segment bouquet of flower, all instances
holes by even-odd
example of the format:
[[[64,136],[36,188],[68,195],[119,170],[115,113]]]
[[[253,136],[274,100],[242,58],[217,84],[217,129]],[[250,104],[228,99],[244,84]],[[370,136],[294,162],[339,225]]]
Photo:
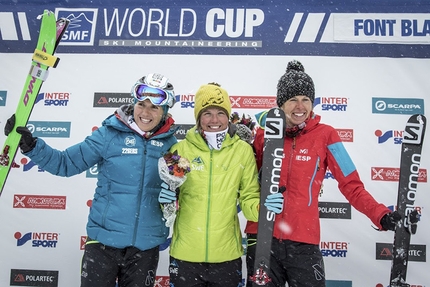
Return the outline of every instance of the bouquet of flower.
[[[169,185],[170,190],[174,191],[185,182],[187,173],[190,172],[190,164],[188,160],[178,155],[176,150],[173,153],[169,152],[159,159],[158,166],[160,178],[164,181]],[[176,203],[174,202],[172,203],[167,203],[163,204],[163,214],[165,221],[166,219],[165,226],[170,227],[173,223],[176,216]]]

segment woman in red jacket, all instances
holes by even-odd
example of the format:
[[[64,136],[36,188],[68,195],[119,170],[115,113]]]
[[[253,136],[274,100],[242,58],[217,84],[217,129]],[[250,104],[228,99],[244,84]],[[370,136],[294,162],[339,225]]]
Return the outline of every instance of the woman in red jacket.
[[[365,188],[354,165],[334,128],[328,125],[320,123],[320,116],[313,113],[313,103],[315,96],[314,84],[310,76],[304,72],[304,66],[299,61],[292,61],[288,63],[286,72],[280,79],[277,86],[277,105],[285,112],[287,128],[284,143],[284,159],[282,164],[280,181],[279,185],[285,187],[283,209],[282,213],[276,216],[273,234],[270,277],[272,281],[266,286],[285,286],[286,281],[292,287],[325,287],[324,268],[322,255],[319,248],[320,236],[320,229],[318,203],[318,198],[327,168],[332,172],[340,190],[353,207],[368,217],[380,230],[394,230],[396,222],[400,220],[400,216],[397,212],[391,213],[387,207],[377,202]],[[248,221],[245,231],[248,239],[247,265],[248,273],[248,279],[253,273],[253,269],[257,228],[257,223]],[[259,128],[253,143],[255,150],[258,168],[261,168],[264,142],[264,130]],[[264,128],[265,112],[258,119],[260,126]],[[252,286],[249,278],[246,286]]]

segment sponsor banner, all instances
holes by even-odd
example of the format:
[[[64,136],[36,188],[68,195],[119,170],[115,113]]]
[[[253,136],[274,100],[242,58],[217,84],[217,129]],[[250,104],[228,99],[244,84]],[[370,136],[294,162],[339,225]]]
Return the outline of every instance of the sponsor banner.
[[[154,287],[169,287],[170,285],[169,276],[156,276],[155,282],[154,283]]]
[[[407,114],[411,115],[416,114],[424,114],[424,100],[415,98],[386,98],[372,97],[372,113],[387,114]]]
[[[315,109],[317,107],[321,109],[321,111],[345,112],[347,111],[348,103],[348,98],[342,97],[316,97],[313,104]]]
[[[67,92],[44,92],[46,93],[41,93],[36,97],[35,104],[39,103],[45,105],[43,106],[48,106],[63,107],[68,106],[68,104],[70,100],[70,96],[71,94]]]
[[[87,241],[87,236],[80,236],[80,250],[84,250],[85,249],[86,239]]]
[[[348,247],[349,243],[345,242],[329,241],[321,241],[320,243],[320,247],[322,255],[322,256],[327,257],[340,257],[344,258],[347,257]]]
[[[54,248],[56,248],[58,243],[59,233],[53,232],[29,232],[23,235],[19,232],[15,232],[14,236],[17,241],[17,246],[22,246],[28,242],[29,241],[31,241],[31,247]]]
[[[319,213],[319,217],[322,218],[327,218],[346,219],[351,219],[351,206],[349,203],[331,202],[320,202],[318,203]]]
[[[353,129],[336,129],[337,132],[342,142],[353,142],[354,140],[354,133]]]
[[[65,138],[69,138],[70,134],[71,122],[63,122],[43,121],[28,121],[27,127],[32,133],[34,137],[50,137]]]
[[[410,244],[408,261],[422,262],[426,262],[426,245]],[[392,252],[393,244],[391,243],[376,243],[376,259],[379,260],[392,260]]]
[[[230,98],[231,104],[233,109],[270,109],[277,106],[276,100],[276,96],[230,96]]]
[[[196,125],[190,124],[181,124],[178,130],[176,131],[175,136],[178,140],[182,140],[185,139],[185,136],[188,131],[189,130]]]
[[[6,105],[7,91],[4,91],[0,90],[0,106],[4,106]]]
[[[10,286],[28,286],[49,287],[58,287],[58,283],[59,271],[37,270],[12,269],[11,268],[10,279]]]
[[[336,280],[326,280],[326,287],[352,287],[352,281]]]
[[[400,168],[388,167],[371,167],[371,178],[372,180],[381,181],[391,181],[398,182],[399,180]],[[427,182],[427,170],[425,169],[420,168],[418,172],[418,177],[417,181],[420,182]]]
[[[86,177],[89,178],[97,178],[98,172],[98,166],[97,164],[87,170],[86,173]]]
[[[362,57],[402,57],[430,58],[427,48],[430,43],[430,14],[422,11],[429,11],[429,4],[421,2],[419,6],[406,0],[394,3],[388,0],[383,0],[376,5],[370,1],[365,1],[359,5],[346,5],[342,0],[336,0],[311,6],[299,0],[289,1],[275,0],[261,3],[246,8],[240,3],[222,0],[213,5],[204,5],[191,1],[182,1],[179,5],[168,2],[156,2],[142,6],[128,2],[122,2],[115,6],[91,3],[83,0],[74,3],[77,7],[63,7],[53,4],[42,7],[55,12],[57,18],[64,17],[70,19],[70,24],[60,44],[62,53],[156,54],[277,55],[357,56]],[[0,45],[0,52],[32,53],[31,48],[35,46],[40,22],[35,19],[44,11],[37,4],[27,0],[14,5],[2,5],[0,16],[0,41],[7,41],[7,45]],[[385,10],[389,5],[390,13]]]
[[[39,195],[29,195],[15,194],[13,202],[13,208],[21,208],[44,209],[66,209],[66,196],[61,196]]]
[[[95,92],[94,94],[94,98],[93,107],[112,108],[112,107],[117,108],[125,104],[132,104],[134,103],[134,99],[131,95],[130,93],[107,93]]]

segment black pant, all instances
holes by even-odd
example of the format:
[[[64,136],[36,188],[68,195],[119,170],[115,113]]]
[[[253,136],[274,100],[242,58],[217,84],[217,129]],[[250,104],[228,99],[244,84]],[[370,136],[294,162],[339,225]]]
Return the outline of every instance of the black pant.
[[[243,286],[242,281],[242,259],[240,258],[230,261],[219,263],[198,263],[183,261],[170,257],[169,274],[170,272],[170,286],[175,287],[238,287]]]
[[[142,287],[153,286],[155,279],[159,258],[159,248],[158,246],[149,250],[142,251],[134,247],[129,247],[121,249],[110,247],[89,239],[86,244],[84,254],[82,259],[81,280],[81,287],[115,287],[118,279],[118,287]]]
[[[266,286],[275,287],[284,287],[287,282],[290,287],[325,287],[325,278],[324,265],[322,255],[318,245],[314,245],[286,240],[280,240],[273,238],[272,242],[270,266],[270,270],[269,277],[273,280]],[[247,287],[252,287],[252,283],[248,278],[254,274],[254,266],[256,247],[256,234],[247,234],[247,252],[246,256],[247,276]]]

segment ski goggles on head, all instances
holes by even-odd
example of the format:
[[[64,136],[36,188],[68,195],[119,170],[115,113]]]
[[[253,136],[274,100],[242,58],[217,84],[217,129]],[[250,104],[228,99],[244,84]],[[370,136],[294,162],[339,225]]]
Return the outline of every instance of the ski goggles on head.
[[[154,88],[142,83],[143,84],[136,84],[133,89],[133,96],[139,101],[143,101],[147,99],[148,99],[155,105],[161,105],[159,106],[166,105],[172,105],[171,101],[172,101],[167,93],[167,92],[162,89]]]

